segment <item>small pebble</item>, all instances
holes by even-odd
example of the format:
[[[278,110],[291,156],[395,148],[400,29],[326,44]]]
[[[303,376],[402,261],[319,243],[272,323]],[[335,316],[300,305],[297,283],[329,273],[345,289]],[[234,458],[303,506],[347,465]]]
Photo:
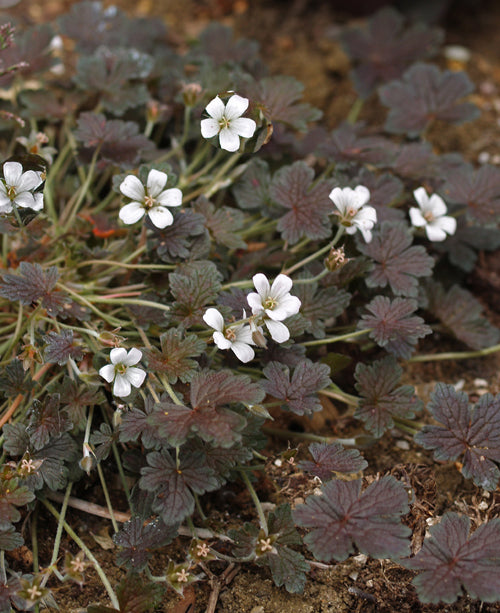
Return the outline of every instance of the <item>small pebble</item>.
[[[473,382],[475,387],[479,388],[488,386],[488,383],[485,379],[481,378],[475,378]]]
[[[408,441],[404,440],[397,440],[395,444],[396,447],[402,450],[409,450],[410,448]]]
[[[466,63],[470,60],[471,56],[470,50],[465,47],[461,45],[446,45],[443,50],[445,58],[448,60],[461,63]]]

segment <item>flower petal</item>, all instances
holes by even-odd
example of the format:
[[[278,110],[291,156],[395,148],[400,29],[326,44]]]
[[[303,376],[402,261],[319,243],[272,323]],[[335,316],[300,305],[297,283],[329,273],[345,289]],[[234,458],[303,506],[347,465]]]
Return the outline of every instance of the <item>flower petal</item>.
[[[32,190],[39,186],[43,181],[41,178],[40,174],[32,170],[28,170],[22,174],[18,183],[17,188],[19,192]]]
[[[365,206],[360,209],[353,220],[354,224],[356,221],[363,222],[369,222],[373,225],[377,220],[377,213],[375,208],[370,206]]]
[[[133,224],[140,220],[145,214],[145,210],[142,203],[134,201],[122,207],[119,212],[119,217],[124,223],[128,225]]]
[[[249,100],[236,94],[234,94],[228,101],[225,108],[225,117],[229,120],[233,120],[240,117],[247,109],[249,104]]]
[[[221,99],[217,96],[208,103],[205,109],[209,116],[218,121],[224,116],[225,106]]]
[[[127,351],[123,348],[113,348],[110,352],[110,361],[114,364],[118,364],[118,363],[122,364],[127,358]]]
[[[263,273],[258,273],[251,278],[257,291],[261,298],[265,299],[269,296],[270,290],[270,285],[268,280]]]
[[[234,353],[238,359],[244,363],[251,361],[254,357],[255,353],[252,347],[245,343],[236,341],[232,343],[231,349]]]
[[[167,174],[161,171],[153,169],[148,173],[147,184],[147,190],[149,195],[155,198],[161,193],[165,186],[168,178]]]
[[[218,331],[216,331],[213,335],[213,339],[218,348],[223,350],[228,349],[231,347],[232,343],[229,339],[226,339],[222,332]]]
[[[279,274],[275,279],[272,284],[270,291],[270,295],[274,298],[278,300],[288,294],[293,286],[293,282],[291,278],[283,274]]]
[[[34,199],[35,203],[33,207],[32,206],[33,210],[38,211],[43,209],[44,205],[43,192],[39,192],[34,194]]]
[[[15,197],[14,202],[17,206],[24,208],[30,208],[34,209],[36,205],[34,196],[30,191],[25,191],[20,193]]]
[[[213,118],[209,118],[201,120],[201,133],[203,137],[207,139],[212,137],[218,134],[220,130],[220,126],[219,121]]]
[[[236,327],[232,328],[235,334],[235,338],[236,338],[235,342],[239,342],[253,345],[254,343],[252,336],[252,331],[249,325],[243,324]]]
[[[300,299],[298,297],[289,295],[289,296],[283,299],[272,309],[267,309],[266,313],[272,320],[277,321],[281,321],[293,315],[298,313],[300,309],[301,303]]]
[[[370,197],[370,191],[365,186],[361,185],[358,185],[354,190],[354,192],[356,196],[357,201],[359,202],[361,206],[363,206],[369,201]]]
[[[152,222],[157,228],[162,229],[173,224],[173,217],[170,211],[166,207],[162,206],[156,206],[148,211],[148,215]]]
[[[372,239],[372,235],[371,228],[373,226],[367,227],[361,225],[360,224],[359,229],[361,232],[366,243],[370,243]]]
[[[457,222],[455,218],[450,216],[442,216],[435,220],[434,225],[435,225],[444,231],[448,234],[451,235],[455,234],[457,226]]]
[[[3,166],[3,172],[6,184],[10,186],[15,186],[17,187],[21,179],[23,169],[22,165],[18,162],[5,162]]]
[[[347,209],[349,205],[350,201],[348,194],[346,190],[350,188],[346,188],[342,189],[337,187],[330,192],[329,197],[334,203],[336,207],[342,215],[345,215]]]
[[[136,364],[140,361],[142,357],[142,353],[139,349],[135,348],[131,348],[125,358],[121,360],[121,363],[127,366],[132,366]]]
[[[156,198],[157,202],[164,206],[172,207],[176,207],[182,205],[182,193],[180,189],[176,188],[170,188],[160,193]]]
[[[440,217],[445,215],[447,211],[447,206],[443,200],[440,196],[436,194],[432,194],[429,200],[429,207],[433,213],[434,217]]]
[[[108,383],[112,382],[115,376],[115,368],[113,364],[108,364],[104,366],[99,370],[99,375],[105,379]]]
[[[115,380],[113,388],[113,395],[120,397],[126,397],[130,395],[131,391],[131,385],[126,376],[125,375],[117,374]]]
[[[222,315],[217,309],[213,308],[208,308],[203,315],[203,319],[207,325],[216,330],[222,333],[224,326],[224,320]]]
[[[238,151],[240,144],[240,140],[238,134],[231,129],[225,127],[220,131],[219,136],[219,140],[221,148],[228,151],[233,152]]]
[[[131,367],[127,369],[125,376],[128,380],[134,387],[139,388],[143,383],[146,376],[146,372],[139,368],[135,367]]]
[[[269,331],[273,340],[278,343],[286,342],[290,337],[290,333],[286,325],[280,322],[274,321],[269,319],[264,322]]]
[[[237,133],[240,136],[246,138],[251,138],[255,132],[256,128],[256,122],[249,118],[239,118],[235,119],[232,119],[230,123],[230,129]]]
[[[128,175],[123,181],[120,185],[120,190],[122,194],[129,198],[136,201],[143,202],[145,197],[145,192],[144,187],[141,181],[134,175]]]
[[[253,292],[247,295],[247,301],[252,310],[252,314],[255,315],[260,313],[263,311],[262,298],[258,293]]]
[[[425,228],[426,233],[427,237],[430,241],[439,242],[446,240],[447,235],[445,231],[436,225],[432,224],[428,224]]]
[[[427,225],[427,221],[423,216],[421,210],[414,207],[412,207],[409,211],[410,218],[411,220],[411,224],[416,227],[422,227]]]
[[[413,191],[415,199],[421,208],[425,208],[427,206],[429,199],[426,191],[424,187],[420,187]]]

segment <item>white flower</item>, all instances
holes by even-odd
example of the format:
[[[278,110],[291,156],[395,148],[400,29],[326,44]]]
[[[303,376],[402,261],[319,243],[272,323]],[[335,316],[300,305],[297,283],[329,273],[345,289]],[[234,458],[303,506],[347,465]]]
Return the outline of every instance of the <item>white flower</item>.
[[[110,384],[114,379],[113,392],[114,395],[120,397],[127,397],[131,392],[131,386],[140,387],[144,381],[146,375],[145,371],[134,366],[142,359],[142,352],[135,348],[130,349],[128,353],[124,348],[113,348],[110,352],[110,357],[111,363],[102,367],[99,371],[99,375],[105,379]]]
[[[225,106],[218,95],[209,103],[205,109],[210,117],[201,121],[201,133],[204,138],[211,138],[219,134],[219,139],[221,148],[231,152],[238,151],[240,144],[240,137],[248,138],[252,137],[256,129],[256,123],[252,119],[241,117],[248,107],[249,100],[234,93]]]
[[[45,146],[49,141],[48,137],[45,133],[32,130],[28,137],[21,136],[16,138],[17,142],[24,146],[28,153],[41,156],[43,158],[51,165],[53,161],[53,154],[58,153],[56,148],[49,146]]]
[[[43,207],[43,193],[33,193],[33,191],[43,183],[41,173],[31,170],[24,172],[22,165],[18,162],[5,162],[3,166],[4,179],[0,181],[0,213],[10,213],[13,209],[13,205],[24,208],[30,208],[39,212]]]
[[[249,325],[243,324],[227,327],[225,327],[222,314],[216,308],[210,308],[203,314],[203,319],[209,326],[215,330],[213,334],[213,340],[219,349],[231,349],[239,360],[245,363],[253,359],[255,354],[254,350],[249,346],[254,344],[252,337],[252,333]]]
[[[425,227],[426,235],[430,241],[444,241],[448,235],[454,235],[457,225],[456,219],[450,216],[446,216],[447,208],[445,203],[439,195],[433,193],[429,198],[424,187],[420,187],[414,191],[414,196],[420,208],[411,207],[409,211],[412,225],[416,227]]]
[[[359,229],[367,243],[372,240],[372,235],[371,230],[377,220],[377,214],[375,208],[370,206],[365,206],[370,198],[370,191],[365,187],[360,185],[353,189],[349,187],[343,188],[335,187],[328,196],[334,203],[338,210],[339,220],[342,225],[346,227],[347,234],[354,234]]]
[[[260,316],[268,329],[274,341],[280,343],[284,342],[289,339],[290,335],[288,328],[281,322],[290,316],[298,313],[301,305],[300,299],[289,294],[293,284],[290,277],[283,274],[278,275],[271,286],[268,280],[264,274],[260,273],[253,276],[253,283],[258,293],[252,292],[247,297],[247,301],[251,308],[253,315]]]
[[[137,222],[147,213],[152,222],[157,228],[162,229],[173,224],[173,216],[167,207],[176,207],[182,205],[182,191],[177,188],[164,189],[168,177],[166,173],[153,169],[148,174],[146,187],[135,175],[128,175],[120,185],[121,193],[133,201],[122,207],[119,213],[120,219],[126,224],[132,224]]]

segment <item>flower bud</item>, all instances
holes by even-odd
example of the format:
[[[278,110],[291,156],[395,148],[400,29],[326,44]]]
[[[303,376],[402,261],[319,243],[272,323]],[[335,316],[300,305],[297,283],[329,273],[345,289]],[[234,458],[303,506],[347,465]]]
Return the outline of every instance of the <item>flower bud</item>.
[[[344,248],[343,246],[339,248],[332,248],[329,254],[325,260],[324,259],[324,264],[327,269],[332,272],[339,270],[349,261],[345,256]]]

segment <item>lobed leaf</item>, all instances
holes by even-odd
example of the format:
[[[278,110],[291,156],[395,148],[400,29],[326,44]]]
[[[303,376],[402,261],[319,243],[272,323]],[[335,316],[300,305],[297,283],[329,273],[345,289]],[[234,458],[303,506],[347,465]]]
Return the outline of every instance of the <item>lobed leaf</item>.
[[[340,37],[341,44],[351,59],[356,63],[352,73],[352,77],[355,88],[362,98],[367,98],[379,85],[400,77],[406,68],[417,61],[427,58],[435,54],[443,38],[443,32],[436,28],[430,28],[427,24],[418,23],[405,27],[403,16],[392,7],[386,7],[372,15],[365,27],[354,27],[343,30]]]
[[[20,547],[24,544],[24,540],[20,534],[16,532],[14,526],[10,526],[7,528],[0,528],[0,550],[7,551],[11,551]],[[3,581],[0,585],[0,609],[1,613],[10,613],[11,610],[10,606],[10,602],[6,602],[7,607],[3,608],[2,596],[3,596],[1,592],[3,587]]]
[[[36,450],[40,450],[48,444],[51,439],[59,437],[62,434],[72,429],[73,425],[69,419],[65,411],[61,410],[60,405],[60,394],[49,394],[44,398],[43,402],[36,399],[33,400],[33,404],[30,413],[30,419],[26,430],[30,438],[30,442]]]
[[[217,245],[222,245],[230,249],[242,249],[246,247],[246,243],[236,232],[242,229],[244,224],[245,218],[241,211],[232,207],[225,206],[217,208],[206,197],[200,196],[193,205],[193,209],[204,217],[206,226],[212,238]]]
[[[483,223],[489,223],[498,221],[500,214],[500,171],[497,167],[486,164],[477,169],[473,169],[470,165],[452,170],[446,176],[446,183],[443,191],[449,201],[458,204],[467,206],[467,218]]]
[[[429,301],[428,309],[440,319],[450,333],[473,349],[480,349],[494,345],[500,341],[500,330],[492,325],[489,321],[482,316],[483,308],[481,304],[469,291],[456,285],[453,286],[446,292],[440,283],[434,282],[427,286],[427,294]]]
[[[328,197],[332,187],[332,183],[322,180],[313,185],[314,171],[301,160],[291,165],[280,168],[273,177],[269,190],[270,198],[290,211],[278,220],[277,228],[283,238],[291,244],[296,244],[303,236],[315,240],[327,238],[331,235],[331,223],[328,216],[333,212],[332,204]]]
[[[127,570],[131,570],[135,572],[141,572],[146,566],[154,550],[164,546],[171,542],[177,535],[177,526],[167,526],[160,520],[154,520],[146,524],[141,517],[134,517],[123,525],[119,532],[114,535],[113,540],[120,549],[116,557],[116,561],[119,566],[126,566]]]
[[[324,481],[331,479],[336,477],[336,473],[351,474],[357,473],[365,469],[369,465],[357,449],[346,449],[338,442],[331,443],[312,443],[309,447],[309,451],[313,458],[313,461],[301,461],[297,464],[300,469],[310,473]]]
[[[423,318],[413,315],[419,306],[415,300],[403,298],[396,298],[391,301],[387,296],[376,296],[366,307],[370,314],[362,316],[358,324],[358,329],[371,329],[369,336],[379,345],[397,357],[408,359],[411,355],[419,339],[433,332],[431,328],[425,324]]]
[[[500,519],[495,518],[479,526],[474,533],[470,534],[470,518],[452,512],[444,514],[439,524],[430,527],[430,538],[425,540],[422,548],[415,557],[402,562],[406,567],[422,571],[413,581],[420,600],[425,603],[453,603],[461,596],[464,590],[471,598],[486,602],[494,602],[500,600]]]
[[[473,104],[460,101],[466,96],[472,92],[474,88],[473,84],[465,73],[446,70],[441,72],[437,66],[417,63],[406,71],[401,80],[393,81],[379,88],[379,95],[382,103],[390,108],[385,127],[387,131],[398,134],[405,134],[411,137],[417,136],[427,129],[431,122],[437,119],[452,124],[460,124],[477,118],[480,110]]]
[[[200,356],[206,349],[206,343],[194,334],[185,334],[183,328],[170,328],[160,336],[161,351],[155,348],[148,349],[144,349],[143,353],[149,367],[152,371],[166,375],[170,383],[175,384],[179,378],[184,383],[189,382],[192,378],[198,367],[198,363],[191,358]]]
[[[59,276],[59,274],[56,266],[52,266],[45,271],[38,263],[33,264],[24,261],[19,264],[19,274],[4,273],[0,285],[0,295],[12,302],[19,301],[24,305],[30,305],[41,300],[43,304],[51,294],[55,287]]]
[[[490,394],[482,395],[475,406],[469,405],[467,395],[463,392],[457,392],[452,385],[438,383],[427,408],[433,416],[441,425],[425,425],[421,431],[415,435],[415,440],[426,449],[432,449],[437,460],[453,461],[461,458],[463,475],[473,480],[476,485],[485,489],[494,490],[500,478],[500,470],[497,464],[500,460],[500,394],[494,397]]]
[[[423,405],[416,396],[413,386],[408,385],[398,386],[403,370],[392,356],[388,356],[376,362],[369,366],[359,363],[356,368],[355,374],[356,382],[355,386],[361,397],[359,404],[356,408],[354,416],[364,422],[366,428],[377,438],[381,437],[386,431],[394,426],[393,416],[409,419],[415,417],[415,412],[421,409]]]
[[[263,388],[267,394],[283,402],[284,407],[298,415],[311,414],[315,411],[321,410],[322,406],[316,393],[331,384],[329,376],[330,369],[327,365],[314,363],[306,358],[298,364],[290,378],[289,368],[278,362],[271,362],[264,368],[263,373],[267,380],[262,383]]]
[[[266,161],[259,158],[253,158],[248,164],[245,172],[235,184],[232,189],[234,196],[239,207],[243,209],[263,209],[270,204],[269,191],[269,187],[271,182],[271,178],[268,165]]]
[[[172,225],[167,227],[162,230],[155,228],[153,236],[148,245],[149,249],[156,249],[157,254],[161,260],[169,263],[179,258],[183,260],[187,260],[191,258],[192,244],[195,238],[203,235],[207,232],[205,228],[205,218],[200,214],[196,213],[191,209],[182,209],[179,211],[173,211],[174,221]]]
[[[83,356],[83,351],[81,346],[74,341],[72,330],[62,330],[60,334],[54,332],[50,332],[43,337],[46,344],[44,352],[44,357],[47,362],[54,363],[61,365],[65,364],[70,358],[79,361]]]
[[[130,573],[123,579],[122,579],[116,588],[116,593],[119,605],[119,609],[100,605],[90,605],[87,609],[87,613],[149,613],[154,610],[161,602],[165,588],[158,583],[146,582],[144,578],[135,573]]]
[[[333,320],[344,312],[350,302],[351,294],[342,289],[335,287],[331,287],[319,289],[317,283],[305,283],[295,286],[294,291],[295,295],[301,300],[301,306],[300,311],[306,322],[306,330],[314,335],[315,338],[324,338],[326,322],[328,321],[329,325],[333,325]],[[308,278],[304,274],[301,278]]]
[[[109,120],[102,114],[90,112],[84,112],[79,115],[77,123],[78,127],[74,135],[76,139],[93,152],[98,148],[100,157],[104,160],[126,169],[135,166],[138,162],[143,151],[151,150],[154,146],[150,140],[140,133],[138,124],[134,122],[118,120]]]
[[[404,486],[391,476],[385,476],[370,485],[361,493],[361,481],[346,481],[332,480],[321,486],[321,496],[310,495],[304,504],[298,505],[292,514],[297,525],[312,529],[303,540],[318,560],[327,561],[332,559],[342,561],[355,551],[354,545],[361,552],[376,558],[398,558],[409,554],[409,541],[410,529],[401,523],[401,515],[408,513],[408,494]]]
[[[29,374],[24,371],[21,360],[15,358],[0,370],[0,390],[5,396],[10,397],[28,393],[32,389],[34,384]]]
[[[193,377],[190,388],[190,396],[191,406],[196,410],[233,403],[257,404],[263,400],[264,396],[264,392],[258,384],[253,382],[247,375],[235,375],[228,371],[216,371],[204,370]]]
[[[411,246],[413,238],[405,224],[401,222],[392,223],[384,222],[379,228],[374,231],[372,240],[369,244],[358,240],[358,248],[361,252],[374,260],[375,264],[371,272],[366,278],[367,287],[386,287],[388,284],[395,295],[400,296],[416,297],[418,293],[418,278],[431,276],[434,260],[426,252],[423,246]]]

